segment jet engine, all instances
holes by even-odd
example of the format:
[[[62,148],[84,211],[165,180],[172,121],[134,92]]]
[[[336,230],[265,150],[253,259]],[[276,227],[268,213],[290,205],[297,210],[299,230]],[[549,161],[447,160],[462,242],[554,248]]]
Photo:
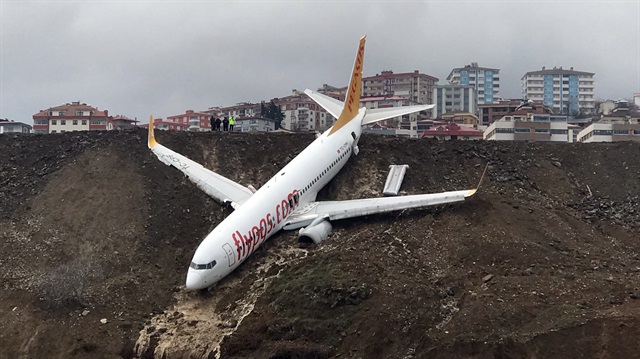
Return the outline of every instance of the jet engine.
[[[321,220],[316,223],[315,221],[306,227],[300,229],[298,236],[298,239],[301,247],[305,247],[314,244],[318,244],[325,240],[332,232],[332,226],[329,221],[325,220]]]

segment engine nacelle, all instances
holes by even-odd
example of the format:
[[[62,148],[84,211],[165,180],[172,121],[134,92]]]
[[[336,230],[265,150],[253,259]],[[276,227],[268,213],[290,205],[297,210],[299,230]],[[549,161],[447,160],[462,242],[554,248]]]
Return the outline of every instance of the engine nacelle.
[[[298,239],[301,246],[307,246],[313,244],[318,244],[325,240],[332,232],[332,226],[328,220],[323,220],[318,223],[313,223],[306,227],[300,229],[298,236]]]

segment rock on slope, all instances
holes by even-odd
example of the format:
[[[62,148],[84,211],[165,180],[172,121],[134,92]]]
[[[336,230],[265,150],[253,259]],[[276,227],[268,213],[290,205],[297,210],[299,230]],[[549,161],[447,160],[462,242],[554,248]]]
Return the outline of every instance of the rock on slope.
[[[146,132],[65,133],[60,135],[0,136],[0,263],[2,283],[0,294],[0,357],[58,357],[293,357],[496,358],[634,357],[639,351],[640,319],[640,144],[551,144],[444,142],[365,136],[360,143],[361,152],[319,196],[322,200],[379,196],[390,164],[410,164],[402,189],[408,194],[469,188],[476,183],[486,162],[491,163],[480,192],[466,203],[334,222],[334,233],[325,243],[307,250],[297,249],[294,232],[282,232],[271,240],[236,272],[211,291],[196,293],[183,290],[184,275],[195,246],[228,213],[191,184],[178,171],[161,164],[146,148]],[[312,135],[192,133],[158,133],[160,142],[239,182],[258,186],[314,139]]]

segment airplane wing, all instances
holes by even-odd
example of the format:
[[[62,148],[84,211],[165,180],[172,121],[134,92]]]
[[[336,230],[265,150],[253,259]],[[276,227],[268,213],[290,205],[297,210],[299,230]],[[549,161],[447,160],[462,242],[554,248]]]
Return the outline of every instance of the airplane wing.
[[[233,207],[236,208],[247,200],[253,193],[250,189],[210,170],[180,154],[158,143],[155,139],[153,131],[153,121],[150,117],[148,145],[152,152],[165,164],[176,168],[182,172],[194,183],[207,194],[222,204],[229,204]]]
[[[312,99],[322,107],[334,117],[337,118],[339,117],[344,107],[344,103],[343,102],[333,98],[311,90],[307,88],[304,92]]]
[[[339,201],[334,201],[312,202],[304,206],[300,207],[288,217],[284,227],[285,230],[297,229],[306,226],[319,217],[331,220],[343,219],[412,208],[422,207],[464,201],[466,197],[472,196],[478,189],[471,189],[430,194],[412,195],[407,196],[374,198]]]

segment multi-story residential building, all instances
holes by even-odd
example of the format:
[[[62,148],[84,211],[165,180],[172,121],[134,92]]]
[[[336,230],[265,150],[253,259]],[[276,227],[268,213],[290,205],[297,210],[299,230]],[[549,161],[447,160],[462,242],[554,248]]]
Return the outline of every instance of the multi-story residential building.
[[[475,129],[473,127],[461,125],[454,123],[445,123],[447,124],[436,125],[427,130],[423,131],[420,135],[420,138],[436,138],[442,140],[483,140],[483,131]]]
[[[442,116],[442,114],[449,112],[460,112],[477,113],[477,107],[475,90],[472,86],[466,85],[446,84],[444,85],[436,85],[433,91],[433,95],[435,107],[432,109],[431,118],[438,118]]]
[[[181,122],[174,122],[165,120],[161,118],[157,118],[153,120],[154,129],[160,130],[175,131],[187,131],[189,126],[188,124],[184,124]],[[145,123],[138,126],[141,128],[148,129],[149,124]]]
[[[244,117],[237,120],[233,131],[242,132],[270,132],[275,130],[275,120],[267,118],[257,117]]]
[[[499,96],[500,86],[500,82],[499,69],[481,67],[475,62],[472,63],[461,68],[454,68],[447,77],[448,84],[454,84],[472,86],[477,96],[476,104],[493,104]]]
[[[439,120],[445,123],[453,123],[461,125],[464,125],[468,127],[477,128],[479,120],[477,116],[471,113],[465,112],[449,112],[442,115]]]
[[[640,112],[630,109],[626,101],[619,101],[616,108],[608,115],[603,116],[602,118],[586,127],[577,135],[577,141],[586,143],[593,142],[606,142],[629,141],[640,141]]]
[[[187,110],[185,113],[177,115],[169,116],[167,117],[167,121],[165,121],[161,124],[162,126],[166,125],[170,127],[168,123],[174,123],[173,127],[177,128],[179,127],[181,128],[177,130],[198,131],[211,131],[210,117],[212,116],[207,113],[203,112],[195,112],[192,110]],[[163,129],[160,125],[158,126],[153,126],[157,128]]]
[[[296,132],[315,131],[324,131],[332,126],[335,119],[314,101],[303,93],[294,89],[292,95],[286,97],[274,99],[275,104],[279,106],[284,115],[284,119],[281,124],[282,128]]]
[[[479,120],[481,125],[488,125],[498,120],[506,115],[511,112],[515,111],[523,102],[520,100],[510,99],[512,100],[500,100],[496,101],[492,104],[478,104]]]
[[[594,73],[578,71],[574,71],[572,66],[569,70],[562,69],[562,67],[550,69],[543,68],[539,71],[534,71],[528,72],[521,78],[522,84],[522,97],[535,101],[541,102],[545,105],[553,109],[554,113],[570,115],[587,114],[591,114],[595,113],[595,102],[594,93],[595,89],[594,80]]]
[[[596,142],[606,142],[629,141],[636,141],[640,142],[640,123],[617,124],[615,123],[604,123],[596,122],[588,126],[579,132],[576,141],[585,143]]]
[[[580,127],[568,124],[566,116],[553,115],[548,113],[549,111],[543,107],[534,105],[530,107],[524,107],[506,115],[501,119],[491,124],[484,132],[484,140],[491,140],[516,141],[539,142],[574,142],[574,131],[577,135],[578,128]]]
[[[250,117],[252,118],[261,116],[262,103],[255,103],[243,102],[232,106],[218,108],[214,111],[204,111],[217,117],[232,116],[237,119],[241,118]]]
[[[34,126],[34,133],[58,133],[74,131],[107,130],[107,125],[111,118],[108,115],[108,110],[101,111],[84,103],[74,102],[42,110],[33,116]]]
[[[379,74],[369,77],[362,78],[362,97],[390,96],[390,95],[403,97],[417,104],[429,104],[433,103],[433,88],[439,79],[426,74],[422,74],[417,69],[412,73],[400,73],[396,74],[391,71],[383,71]]]
[[[344,101],[346,96],[347,91],[347,87],[337,87],[326,84],[323,84],[323,86],[317,90],[319,92],[325,95],[332,97],[341,101]]]
[[[108,130],[128,130],[132,129],[136,127],[137,120],[131,119],[125,116],[117,115],[118,116],[111,117],[108,122],[106,128]]]
[[[7,133],[31,133],[33,127],[24,123],[19,122],[15,122],[12,120],[4,119],[0,119],[0,134]]]

